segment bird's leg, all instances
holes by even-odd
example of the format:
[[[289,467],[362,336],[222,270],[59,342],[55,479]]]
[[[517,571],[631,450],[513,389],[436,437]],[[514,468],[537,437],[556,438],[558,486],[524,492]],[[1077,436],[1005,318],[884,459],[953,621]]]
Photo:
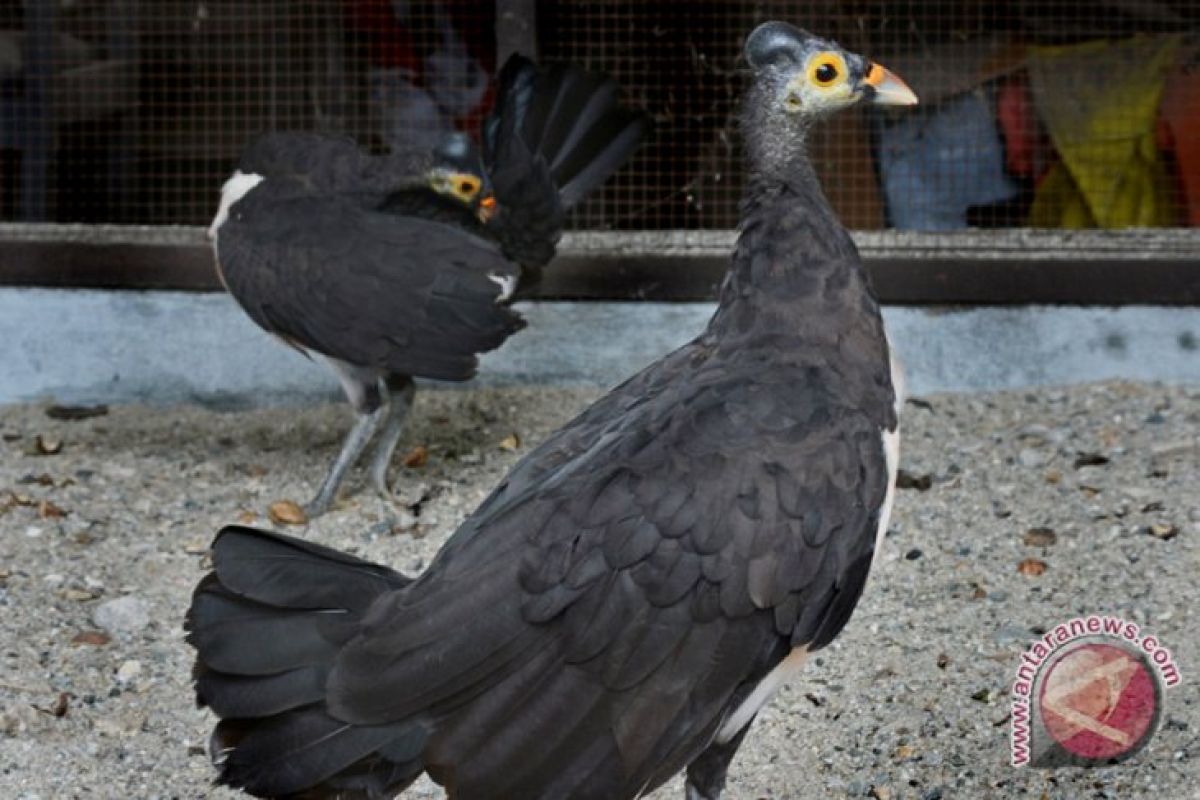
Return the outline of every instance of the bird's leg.
[[[347,473],[361,455],[387,413],[386,399],[381,390],[379,378],[374,371],[352,365],[330,358],[329,362],[337,373],[346,395],[359,417],[343,441],[342,448],[313,499],[305,507],[305,512],[311,518],[322,515],[331,508],[336,499],[337,492]]]
[[[732,738],[723,744],[713,743],[688,765],[686,781],[686,800],[720,800],[725,786],[728,769],[732,759],[753,722],[753,718]]]
[[[357,460],[375,433],[387,412],[386,405],[382,405],[365,415],[360,415],[344,440],[341,451],[323,481],[315,497],[305,507],[306,514],[311,518],[322,515],[330,509],[336,499],[337,491],[347,472]]]
[[[382,498],[391,500],[393,496],[387,481],[387,473],[415,395],[415,384],[409,376],[390,376],[386,379],[390,395],[388,416],[381,434],[374,448],[368,468],[369,483]]]

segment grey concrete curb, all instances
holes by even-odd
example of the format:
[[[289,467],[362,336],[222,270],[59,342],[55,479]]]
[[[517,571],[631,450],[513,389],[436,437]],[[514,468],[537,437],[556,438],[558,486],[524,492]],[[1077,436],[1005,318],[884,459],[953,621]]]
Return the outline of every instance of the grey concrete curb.
[[[108,402],[195,403],[218,407],[306,404],[337,397],[337,385],[327,371],[257,330],[228,296],[213,294],[0,288],[0,339],[4,344],[0,383],[0,403],[53,399],[62,403]],[[1200,309],[1147,307],[1101,308],[1014,307],[947,309],[894,307],[885,311],[893,344],[904,362],[911,393],[966,391],[1075,383],[1116,378],[1200,384]],[[702,330],[713,307],[707,303],[554,303],[524,305],[530,327],[484,359],[479,381],[485,384],[613,385]]]

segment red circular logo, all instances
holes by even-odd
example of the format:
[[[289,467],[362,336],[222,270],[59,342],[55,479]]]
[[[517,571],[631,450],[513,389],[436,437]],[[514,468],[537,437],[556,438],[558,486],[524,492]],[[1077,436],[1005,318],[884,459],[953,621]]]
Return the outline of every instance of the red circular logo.
[[[1139,654],[1120,645],[1094,642],[1080,644],[1062,652],[1046,667],[1038,698],[1045,729],[1063,748],[1077,757],[1098,762],[1121,758],[1138,751],[1152,735],[1159,704],[1159,690],[1150,669]]]

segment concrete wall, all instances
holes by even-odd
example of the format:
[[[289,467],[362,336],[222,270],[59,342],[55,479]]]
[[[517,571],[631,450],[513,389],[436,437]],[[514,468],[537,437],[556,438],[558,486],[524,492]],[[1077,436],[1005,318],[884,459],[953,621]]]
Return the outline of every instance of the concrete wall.
[[[0,403],[52,400],[61,403],[199,403],[222,408],[260,404],[301,404],[337,398],[337,384],[326,370],[256,329],[227,295],[175,293],[0,288]],[[1143,307],[1107,308],[1006,307],[957,309],[886,308],[890,335],[906,369],[911,394],[1063,384],[1116,378],[1200,384],[1200,309]],[[711,304],[611,303],[538,303],[523,307],[530,327],[484,359],[479,381],[494,384],[540,383],[613,385],[701,330],[712,310]]]

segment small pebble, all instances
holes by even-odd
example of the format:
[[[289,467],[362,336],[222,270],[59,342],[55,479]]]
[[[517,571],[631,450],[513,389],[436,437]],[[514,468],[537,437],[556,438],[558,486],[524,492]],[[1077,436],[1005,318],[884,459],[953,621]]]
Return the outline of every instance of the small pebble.
[[[116,673],[116,680],[119,684],[126,685],[131,683],[141,675],[142,666],[139,660],[127,660],[121,664]]]
[[[129,595],[107,601],[97,606],[93,613],[93,622],[99,627],[110,633],[136,633],[149,625],[150,617],[146,603],[135,595]]]
[[[1048,456],[1044,451],[1032,448],[1022,448],[1018,454],[1018,461],[1020,465],[1026,468],[1037,468],[1042,466],[1049,460]]]

